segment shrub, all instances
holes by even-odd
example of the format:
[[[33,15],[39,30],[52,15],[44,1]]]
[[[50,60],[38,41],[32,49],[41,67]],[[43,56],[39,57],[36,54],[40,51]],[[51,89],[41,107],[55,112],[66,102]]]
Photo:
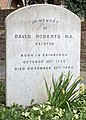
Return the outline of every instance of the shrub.
[[[81,80],[81,77],[79,77],[75,80],[73,80],[74,82],[72,83],[72,80],[73,76],[69,71],[67,76],[62,73],[60,77],[56,80],[55,81],[52,75],[52,86],[50,87],[48,87],[48,85],[45,79],[45,83],[47,92],[48,100],[52,105],[56,107],[60,107],[64,109],[65,108],[70,107],[70,104],[71,106],[73,102],[76,98],[77,100],[79,96],[77,96],[78,92],[78,89],[75,89],[79,87],[78,86]],[[53,88],[53,92],[51,92],[52,90]]]
[[[66,8],[78,15],[80,18],[82,16],[86,18],[86,0],[64,0],[64,4],[66,5]]]

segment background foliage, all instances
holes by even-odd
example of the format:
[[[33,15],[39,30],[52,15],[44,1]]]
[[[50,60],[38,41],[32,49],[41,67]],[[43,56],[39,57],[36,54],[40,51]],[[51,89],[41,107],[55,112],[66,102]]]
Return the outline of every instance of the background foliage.
[[[64,0],[64,4],[66,8],[78,15],[79,17],[83,17],[82,16],[86,19],[86,0]]]

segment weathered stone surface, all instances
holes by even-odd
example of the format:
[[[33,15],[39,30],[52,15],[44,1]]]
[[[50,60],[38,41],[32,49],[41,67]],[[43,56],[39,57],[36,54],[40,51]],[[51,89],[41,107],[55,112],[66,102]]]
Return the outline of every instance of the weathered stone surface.
[[[74,14],[64,8],[60,7],[61,6],[47,5],[35,5],[33,6],[29,6],[16,11],[7,17],[6,22],[6,79],[6,101],[7,105],[13,104],[13,102],[15,102],[26,106],[31,103],[30,102],[32,98],[33,100],[34,98],[35,102],[43,102],[47,100],[47,98],[44,81],[43,77],[44,76],[50,86],[51,82],[52,74],[56,78],[63,72],[67,73],[70,69],[77,77],[80,73],[80,31],[81,33],[80,24],[80,19]]]
[[[4,60],[0,60],[0,81],[6,82],[5,81],[5,61]],[[0,52],[0,54],[1,54],[1,53]]]

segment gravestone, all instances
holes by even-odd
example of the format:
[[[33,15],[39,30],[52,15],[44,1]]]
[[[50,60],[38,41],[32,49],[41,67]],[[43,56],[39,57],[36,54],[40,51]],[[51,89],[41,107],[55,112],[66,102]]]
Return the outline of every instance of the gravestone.
[[[44,79],[44,76],[49,85],[51,85],[52,78],[52,74],[57,79],[62,72],[66,73],[70,71],[77,76],[80,75],[80,32],[81,34],[80,25],[80,19],[73,13],[64,8],[59,6],[51,5],[45,4],[47,5],[33,5],[26,7],[20,9],[10,14],[6,19],[6,103],[8,106],[14,103],[14,102],[25,106],[29,105],[32,99],[34,99],[34,102],[37,103],[43,102],[47,100],[47,96],[46,91]]]

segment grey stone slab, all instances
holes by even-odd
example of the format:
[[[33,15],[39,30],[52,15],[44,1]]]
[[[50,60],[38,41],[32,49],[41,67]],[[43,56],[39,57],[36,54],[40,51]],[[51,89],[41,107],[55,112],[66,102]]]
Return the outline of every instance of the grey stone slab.
[[[59,6],[51,5],[46,5],[48,4],[44,5],[33,5],[26,7],[20,9],[9,15],[6,19],[6,101],[7,105],[10,105],[14,103],[14,102],[26,106],[30,104],[32,98],[36,102],[34,103],[38,103],[42,102],[47,101],[47,97],[45,85],[43,77],[46,79],[50,87],[52,79],[52,75],[56,78],[58,78],[61,73],[62,72],[67,73],[70,69],[76,77],[81,74],[80,73],[80,45],[81,29],[80,20],[76,15],[64,8]]]
[[[0,66],[0,79],[5,79],[5,66]]]

